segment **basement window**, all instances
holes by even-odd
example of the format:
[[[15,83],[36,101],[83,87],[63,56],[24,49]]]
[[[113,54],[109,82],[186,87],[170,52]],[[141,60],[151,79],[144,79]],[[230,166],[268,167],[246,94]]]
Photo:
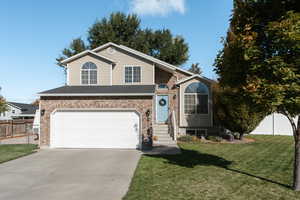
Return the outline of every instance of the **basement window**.
[[[200,138],[201,136],[205,136],[203,137],[207,136],[207,130],[205,129],[186,129],[186,133],[187,135],[196,136]]]

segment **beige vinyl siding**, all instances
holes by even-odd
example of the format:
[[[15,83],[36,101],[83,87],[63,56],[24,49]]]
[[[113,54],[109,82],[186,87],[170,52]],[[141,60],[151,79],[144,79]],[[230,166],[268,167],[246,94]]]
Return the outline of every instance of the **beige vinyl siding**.
[[[114,53],[110,53],[108,50],[109,46],[108,48],[102,50],[98,52],[95,52],[102,56],[109,58],[115,61],[116,61],[116,65],[113,66],[112,77],[112,83],[113,85],[134,84],[138,84],[149,85],[154,84],[154,67],[153,63],[146,60],[137,56],[124,51],[120,49],[114,48]],[[141,68],[141,82],[139,83],[125,83],[124,76],[125,78],[124,72],[125,74],[125,66],[140,66]]]
[[[191,83],[195,82],[199,82],[200,80],[196,79],[193,79],[191,80],[181,84],[180,87],[180,127],[209,127],[213,126],[212,117],[212,92],[210,87],[209,84],[204,81],[201,81],[203,83],[207,85],[209,89],[208,104],[209,108],[208,109],[208,114],[185,114],[184,109],[184,92],[187,86],[188,87]]]
[[[86,55],[69,63],[67,66],[68,70],[68,79],[69,77],[68,84],[71,85],[81,85],[81,68],[84,63],[88,62],[92,62],[97,65],[97,85],[111,85],[111,70],[112,66],[111,64],[94,57],[90,55]]]

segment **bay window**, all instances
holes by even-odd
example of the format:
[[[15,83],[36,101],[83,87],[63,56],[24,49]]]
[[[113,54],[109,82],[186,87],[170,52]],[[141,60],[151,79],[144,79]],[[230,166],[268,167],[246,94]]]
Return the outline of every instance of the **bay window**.
[[[208,106],[209,108],[208,99],[209,91],[207,86],[204,84],[199,82],[195,83],[197,82],[193,83],[192,83],[185,89],[184,96],[184,113],[187,114],[208,114]]]

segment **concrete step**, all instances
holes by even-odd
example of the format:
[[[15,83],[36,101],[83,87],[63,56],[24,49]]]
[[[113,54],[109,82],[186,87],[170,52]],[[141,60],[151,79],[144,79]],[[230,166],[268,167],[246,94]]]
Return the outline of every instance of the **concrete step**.
[[[168,131],[170,129],[166,128],[153,128],[153,131]]]
[[[170,128],[166,127],[153,127],[153,130],[168,130]]]
[[[168,133],[169,131],[169,129],[153,129],[153,132],[157,132]]]
[[[167,134],[161,135],[155,135],[154,133],[154,137],[155,136],[159,139],[168,139],[170,138],[173,139],[169,136],[171,135],[165,135]]]
[[[173,138],[169,137],[171,136],[167,137],[162,137],[156,136],[155,140],[156,138],[158,142],[159,141],[173,141]]]
[[[167,130],[153,130],[154,135],[155,133],[160,134],[169,134],[169,131]]]
[[[168,127],[168,124],[154,124],[153,127]]]

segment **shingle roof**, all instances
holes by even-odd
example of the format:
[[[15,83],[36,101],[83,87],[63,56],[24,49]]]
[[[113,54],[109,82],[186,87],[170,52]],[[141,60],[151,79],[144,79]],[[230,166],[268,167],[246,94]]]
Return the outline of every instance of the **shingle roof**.
[[[35,113],[38,108],[39,107],[31,104],[18,103],[14,102],[6,102],[9,104],[20,109],[21,109],[21,114],[24,115],[22,114],[26,115],[30,115],[35,114]]]
[[[44,91],[38,94],[41,96],[54,95],[60,96],[59,95],[69,96],[68,95],[72,96],[73,95],[79,96],[80,95],[84,96],[93,95],[104,95],[108,96],[111,95],[117,96],[115,95],[123,95],[123,96],[127,94],[130,95],[149,95],[154,94],[155,90],[155,85],[114,85],[112,86],[65,86],[45,91]]]

